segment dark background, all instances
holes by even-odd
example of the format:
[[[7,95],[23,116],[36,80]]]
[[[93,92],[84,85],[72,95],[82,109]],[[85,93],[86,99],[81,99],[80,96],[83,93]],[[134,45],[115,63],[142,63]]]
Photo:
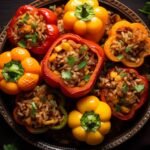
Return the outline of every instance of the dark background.
[[[0,115],[0,150],[4,149],[2,148],[4,144],[14,144],[18,149],[19,150],[36,150],[38,149],[34,147],[25,142],[17,135],[14,132],[5,122],[3,118]],[[114,149],[122,150],[126,149],[135,150],[150,150],[150,119],[145,126],[132,138],[120,146]],[[25,4],[27,4],[33,1],[34,0],[0,0],[0,32],[14,14],[17,8],[22,5]],[[150,23],[145,15],[142,14],[137,10],[142,7],[147,0],[119,0],[136,12],[145,22],[148,26],[149,27],[150,27]]]

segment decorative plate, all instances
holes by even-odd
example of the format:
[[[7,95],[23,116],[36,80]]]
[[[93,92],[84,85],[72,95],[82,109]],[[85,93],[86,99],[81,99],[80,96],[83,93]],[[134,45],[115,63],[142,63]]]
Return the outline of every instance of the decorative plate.
[[[14,97],[13,96],[9,96],[2,93],[0,93],[0,112],[3,117],[10,127],[23,139],[29,143],[43,150],[67,149],[73,150],[78,149],[97,149],[106,150],[111,149],[121,144],[132,137],[134,135],[141,129],[148,120],[150,117],[150,102],[148,101],[143,105],[141,109],[139,109],[137,113],[133,119],[129,121],[125,122],[123,121],[119,121],[114,118],[112,118],[112,127],[111,131],[106,137],[103,143],[99,145],[95,146],[89,146],[85,144],[81,144],[77,142],[72,142],[71,140],[66,129],[64,129],[61,131],[51,131],[44,134],[38,135],[32,135],[29,133],[22,127],[15,123],[15,122],[12,116],[12,112],[14,104],[14,100],[13,102]],[[144,24],[144,23],[137,14],[136,15],[133,11],[123,4],[116,0],[100,0],[101,5],[110,10],[119,14],[122,18],[126,18],[128,20],[132,22],[139,22]],[[48,7],[49,5],[58,4],[62,4],[66,2],[67,1],[61,0],[37,0],[30,4],[37,7]],[[0,36],[0,52],[1,52],[12,47],[8,40],[7,41],[6,32],[7,25],[6,27],[2,32]],[[146,58],[145,64],[150,64]]]

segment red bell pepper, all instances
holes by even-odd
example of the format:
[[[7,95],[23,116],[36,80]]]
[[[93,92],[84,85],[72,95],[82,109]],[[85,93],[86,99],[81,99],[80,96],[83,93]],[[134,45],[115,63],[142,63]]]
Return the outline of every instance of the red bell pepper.
[[[15,15],[10,22],[10,23],[7,30],[7,35],[9,40],[15,45],[21,46],[28,49],[29,50],[36,54],[45,54],[51,45],[58,36],[59,35],[59,31],[57,27],[57,18],[55,14],[50,10],[46,8],[36,8],[32,6],[28,5],[23,5],[25,6],[22,6],[17,10]],[[40,23],[33,24],[36,22],[34,20],[31,24],[31,18],[34,17],[35,13],[36,14],[36,18],[38,16],[42,16],[42,21],[45,25],[45,29],[43,32],[41,27],[40,31],[45,37],[44,39],[40,39],[39,36],[40,35],[37,31],[37,27],[38,29],[40,25]],[[27,41],[28,40],[30,40],[31,46],[28,46]],[[17,33],[18,38],[16,38],[16,31]],[[22,30],[25,32],[20,32]],[[37,19],[38,18],[34,19],[37,21]],[[32,40],[32,44],[31,42]]]
[[[108,82],[103,84],[102,87],[101,96],[101,100],[108,103],[110,106],[111,107],[113,116],[114,116],[122,120],[128,120],[132,119],[136,112],[146,101],[148,94],[148,81],[146,77],[140,75],[135,69],[129,68],[117,68],[117,67],[110,70],[107,75],[106,78],[108,81]],[[115,83],[116,81],[116,85]]]
[[[25,126],[28,131],[33,134],[38,134],[43,133],[49,130],[59,130],[63,128],[66,125],[68,116],[67,117],[67,112],[65,108],[65,103],[64,96],[55,90],[50,89],[47,85],[43,84],[44,85],[36,86],[36,88],[30,92],[21,94],[16,97],[16,105],[13,111],[13,116],[15,121],[20,125]],[[38,121],[38,117],[36,116],[40,116],[41,113],[44,113],[42,107],[49,107],[49,103],[51,107],[51,110],[49,108],[48,112],[47,113],[52,116],[48,119],[50,120],[44,120],[43,118],[42,122],[39,123]],[[60,114],[61,112],[62,117],[60,122],[55,123],[55,121],[54,121],[59,115],[58,116],[54,116],[51,111],[52,111],[56,111],[57,114],[59,110]],[[56,104],[57,106],[57,112],[56,110],[55,106]],[[38,126],[35,127],[35,126],[36,122]],[[19,114],[22,113],[22,116]],[[24,113],[27,112],[27,114]],[[40,92],[40,96],[39,94]]]
[[[104,61],[104,54],[103,50],[100,46],[95,43],[88,40],[86,40],[74,34],[64,34],[54,42],[52,46],[50,48],[42,61],[42,70],[43,76],[46,82],[51,86],[57,88],[57,87],[60,88],[63,93],[67,96],[73,98],[78,98],[87,94],[93,87],[95,82],[98,75],[101,70],[102,65]],[[85,85],[81,87],[77,86],[73,87],[70,87],[64,83],[63,79],[60,76],[60,75],[55,74],[48,65],[49,61],[49,58],[53,52],[55,47],[63,41],[61,40],[65,40],[64,39],[68,40],[72,40],[80,44],[86,44],[92,52],[96,55],[98,60],[94,70],[89,80]]]

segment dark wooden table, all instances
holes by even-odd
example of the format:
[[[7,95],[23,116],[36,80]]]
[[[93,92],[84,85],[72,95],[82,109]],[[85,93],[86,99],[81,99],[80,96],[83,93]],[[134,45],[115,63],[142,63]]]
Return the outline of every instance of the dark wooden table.
[[[22,140],[5,122],[1,116],[0,117],[0,150],[4,149],[2,148],[4,144],[11,144],[9,143],[15,144],[18,149],[19,150],[34,150],[38,149],[36,148]],[[116,148],[114,149],[122,150],[126,149],[133,150],[150,150],[150,121],[148,121],[146,125],[132,138],[123,144]],[[9,20],[13,15],[18,7],[24,4],[27,4],[33,1],[34,0],[0,0],[0,30],[2,30]],[[142,7],[147,0],[119,0],[122,2],[126,5],[132,9],[144,20],[146,24],[150,27],[150,23],[145,15],[142,14],[137,10]]]

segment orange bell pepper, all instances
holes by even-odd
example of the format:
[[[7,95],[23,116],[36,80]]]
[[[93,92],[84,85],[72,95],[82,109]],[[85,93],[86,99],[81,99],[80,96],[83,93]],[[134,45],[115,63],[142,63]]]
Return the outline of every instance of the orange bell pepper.
[[[97,42],[99,42],[103,35],[104,35],[106,24],[107,24],[109,20],[109,16],[108,12],[105,8],[98,5],[98,1],[84,0],[77,1],[75,0],[70,0],[65,6],[65,13],[63,17],[63,21],[65,30],[73,32],[87,39]]]
[[[132,67],[138,67],[142,65],[146,56],[150,55],[150,39],[148,36],[148,32],[145,26],[140,23],[131,23],[127,21],[123,20],[118,22],[110,29],[109,36],[104,45],[104,50],[107,57],[111,60],[115,62],[122,62],[125,66]]]
[[[21,91],[27,91],[33,89],[37,84],[38,83],[41,72],[41,68],[38,62],[32,57],[31,57],[29,52],[25,49],[20,47],[16,47],[10,51],[3,52],[0,56],[0,89],[6,93],[9,94],[13,95],[17,94]]]

